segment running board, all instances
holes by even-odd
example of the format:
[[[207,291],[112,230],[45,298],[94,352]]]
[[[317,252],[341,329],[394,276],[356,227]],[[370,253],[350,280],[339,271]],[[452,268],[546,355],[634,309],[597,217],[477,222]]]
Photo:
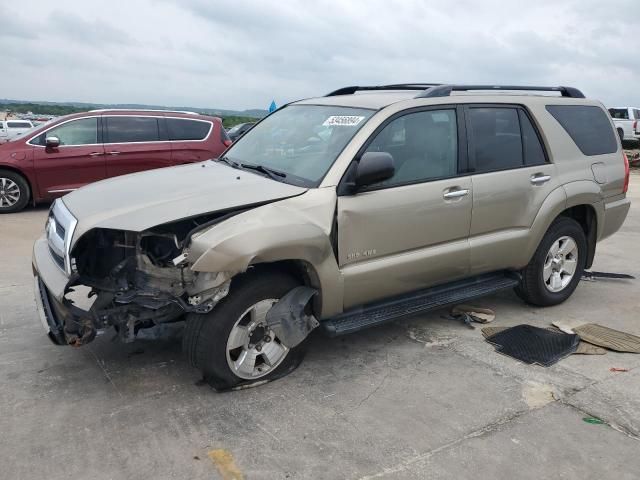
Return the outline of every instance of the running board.
[[[480,297],[505,289],[515,287],[520,281],[518,274],[511,272],[498,272],[478,276],[422,290],[381,302],[374,303],[352,309],[334,317],[321,321],[320,326],[325,333],[332,337],[352,333],[367,328],[380,325],[394,320]]]

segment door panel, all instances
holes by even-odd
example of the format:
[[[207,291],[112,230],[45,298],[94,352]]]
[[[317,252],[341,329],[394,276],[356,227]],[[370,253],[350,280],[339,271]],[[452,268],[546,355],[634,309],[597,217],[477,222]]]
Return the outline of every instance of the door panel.
[[[541,165],[476,175],[472,176],[473,190],[473,213],[470,236],[471,258],[471,275],[508,268],[520,268],[524,259],[521,253],[525,251],[529,234],[529,230],[544,200],[557,186],[554,164]],[[535,177],[551,177],[543,183],[535,184]]]
[[[338,198],[338,241],[339,263],[344,279],[344,308],[390,297],[463,277],[467,274],[469,257],[468,240],[472,204],[471,181],[469,176],[457,176],[459,171],[458,140],[465,137],[460,133],[455,106],[441,106],[397,115],[374,134],[365,151],[388,152],[394,157],[395,171],[394,176],[368,191]]]
[[[150,143],[111,143],[105,145],[105,153],[107,177],[113,177],[130,173],[165,167],[173,165],[171,158],[171,147],[169,142],[154,142]]]
[[[464,277],[468,272],[468,258],[469,252],[468,237],[472,205],[471,182],[470,177],[463,177],[379,190],[338,198],[338,230],[339,262],[344,278],[344,308],[388,297]],[[453,187],[470,191],[467,195],[446,201],[442,196]]]
[[[508,268],[520,268],[529,261],[523,255],[526,249],[530,228],[545,199],[558,185],[555,165],[548,163],[539,135],[525,110],[517,106],[501,105],[472,105],[464,108],[469,136],[469,157],[470,167],[477,172],[471,177],[473,188],[473,211],[470,232],[470,271],[472,275]]]
[[[157,168],[166,167],[172,165],[171,158],[171,147],[169,142],[161,138],[159,121],[164,120],[160,117],[127,115],[113,115],[104,117],[105,129],[105,155],[107,176],[112,177]]]
[[[89,183],[104,179],[106,175],[103,144],[99,143],[98,128],[98,117],[74,120],[53,128],[31,142],[38,146],[34,148],[34,165],[41,198],[55,198]],[[54,136],[59,138],[60,146],[56,148],[49,148],[44,146],[46,136]]]

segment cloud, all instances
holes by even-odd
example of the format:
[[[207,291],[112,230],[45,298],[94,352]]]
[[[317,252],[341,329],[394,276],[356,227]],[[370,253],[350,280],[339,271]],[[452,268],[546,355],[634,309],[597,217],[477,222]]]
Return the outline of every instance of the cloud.
[[[97,19],[87,20],[72,12],[59,10],[55,10],[49,14],[47,23],[50,31],[54,36],[73,42],[78,42],[95,46],[102,48],[111,45],[132,45],[137,43],[128,33],[120,28],[113,26],[101,19]]]
[[[3,6],[0,6],[0,38],[28,39],[36,39],[36,33],[31,30],[28,22],[25,22],[20,15],[11,12]]]
[[[344,85],[427,81],[465,83],[573,85],[608,104],[640,104],[635,86],[640,70],[640,57],[633,52],[632,42],[637,32],[636,0],[599,1],[593,0],[531,1],[513,0],[506,9],[503,1],[444,0],[391,2],[380,0],[340,2],[330,0],[263,2],[244,0],[114,0],[99,5],[79,0],[21,0],[20,9],[5,7],[1,10],[4,63],[12,74],[0,78],[0,96],[12,98],[218,107],[235,109],[265,107],[274,99],[280,104],[294,99],[320,95]]]

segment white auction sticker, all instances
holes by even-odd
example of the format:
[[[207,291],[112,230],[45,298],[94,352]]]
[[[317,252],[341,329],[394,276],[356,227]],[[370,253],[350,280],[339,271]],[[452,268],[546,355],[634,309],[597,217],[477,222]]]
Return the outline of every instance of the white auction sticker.
[[[365,117],[363,116],[329,116],[322,126],[355,126],[359,124]]]

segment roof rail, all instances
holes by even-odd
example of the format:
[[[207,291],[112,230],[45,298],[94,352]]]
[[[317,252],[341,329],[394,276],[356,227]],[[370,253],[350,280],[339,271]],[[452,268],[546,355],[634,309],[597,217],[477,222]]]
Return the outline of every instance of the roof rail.
[[[377,86],[350,86],[341,88],[325,95],[326,97],[353,94],[359,91],[370,91],[413,90],[419,91],[442,85],[439,83],[417,83],[396,84]]]
[[[96,109],[88,111],[90,112],[114,112],[125,111],[148,112],[154,112],[175,113],[190,114],[194,115],[198,115],[198,112],[188,111],[175,110],[153,109],[131,108],[107,108],[105,109]]]
[[[470,91],[475,90],[498,91],[541,91],[560,92],[563,97],[578,98],[585,98],[584,94],[579,90],[573,87],[569,87],[559,86],[555,87],[533,86],[494,85],[440,85],[426,89],[415,98],[424,98],[445,97],[450,96],[453,91]]]

